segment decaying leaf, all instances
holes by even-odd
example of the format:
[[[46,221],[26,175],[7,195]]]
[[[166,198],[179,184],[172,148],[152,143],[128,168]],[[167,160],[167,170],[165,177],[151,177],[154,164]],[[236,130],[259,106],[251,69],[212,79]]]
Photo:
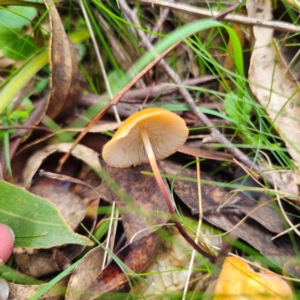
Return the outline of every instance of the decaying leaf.
[[[225,231],[232,231],[239,238],[246,242],[272,261],[280,266],[282,266],[286,260],[296,255],[293,244],[288,237],[281,237],[272,242],[272,237],[277,233],[284,231],[285,227],[283,223],[282,215],[273,202],[268,202],[269,199],[263,195],[258,199],[253,199],[240,192],[232,194],[212,183],[211,185],[207,183],[201,183],[202,197],[203,218],[211,224]],[[166,163],[161,162],[165,173],[178,176],[175,180],[174,185],[174,191],[179,197],[191,210],[193,214],[199,214],[198,193],[198,189],[197,182],[183,180],[189,178],[193,179],[197,178],[196,171],[190,168],[186,168],[178,172],[182,167],[170,161]],[[201,171],[201,178],[209,182],[214,180],[210,177]],[[295,242],[300,248],[300,239],[295,237]],[[246,215],[248,216],[244,221]]]
[[[298,258],[297,257],[289,260],[285,263],[282,269],[282,272],[284,276],[292,277],[293,278],[300,279],[300,262]]]
[[[42,288],[43,288],[45,284],[37,285],[24,285],[12,283],[9,283],[9,287],[10,291],[8,300],[12,300],[29,299],[37,292]],[[69,277],[66,277],[61,280],[51,289],[43,295],[37,299],[46,300],[59,300],[64,299],[65,285],[66,287]]]
[[[30,187],[32,178],[37,171],[44,160],[50,155],[56,152],[68,152],[72,146],[72,143],[62,143],[60,144],[50,145],[35,153],[28,159],[25,169],[23,173],[23,186]],[[98,153],[91,149],[85,146],[78,144],[74,150],[72,150],[72,155],[85,163],[93,168],[94,170],[99,171],[101,168],[98,157]]]
[[[149,265],[152,261],[153,257],[156,252],[160,238],[154,231],[148,235],[142,237],[138,239],[127,245],[123,248],[117,253],[117,257],[132,271],[137,274],[143,272]],[[95,299],[100,296],[99,294],[116,291],[122,291],[128,287],[128,275],[125,275],[123,267],[118,265],[114,259],[105,268],[97,277],[93,282],[89,288],[89,291],[94,292],[94,295],[88,298],[86,298],[90,300]]]
[[[76,268],[72,274],[69,281],[65,298],[67,300],[74,300],[81,299],[88,295],[87,289],[93,282],[99,273],[101,272],[104,254],[104,250],[102,246],[97,246],[86,254],[84,258],[81,262]]]
[[[23,273],[30,276],[34,278],[40,278],[44,276],[62,271],[62,268],[56,263],[55,258],[55,253],[51,250],[46,250],[34,251],[31,254],[30,251],[21,251],[17,249],[15,255],[14,253],[14,258],[19,270]]]
[[[150,266],[145,272],[149,274],[146,278],[148,285],[145,285],[143,289],[143,295],[158,297],[164,293],[182,291],[188,279],[188,268],[192,255],[192,248],[175,228],[168,228],[167,231],[169,235],[160,245],[156,254],[153,258],[153,261]],[[190,280],[192,283],[197,276],[198,279],[202,275],[199,270],[204,267],[203,264],[203,258],[197,253],[193,264],[193,268]],[[221,239],[210,239],[208,231],[207,239],[210,241],[210,245],[217,247],[221,247]],[[206,232],[202,231],[200,235],[205,235]]]
[[[60,17],[55,5],[55,1],[51,0],[44,0],[47,7],[49,9],[50,23],[52,30],[52,34],[50,46],[50,68],[52,73],[50,86],[51,88],[51,94],[46,114],[52,119],[68,115],[74,111],[81,95],[83,87],[82,86],[82,79],[79,72],[77,54],[75,47],[68,37],[66,33]]]
[[[299,121],[300,109],[299,102],[300,96],[299,87],[283,63],[273,40],[273,30],[271,29],[253,26],[254,45],[254,49],[252,53],[249,71],[249,81],[251,90],[259,102],[266,110],[271,120],[285,142],[290,154],[298,166],[300,165],[300,126]],[[247,2],[248,16],[260,20],[272,20],[272,5],[271,1],[264,1],[252,0]]]
[[[168,210],[154,177],[141,174],[142,171],[152,172],[149,165],[144,165],[126,169],[110,167],[105,162],[101,160],[101,164],[103,168],[108,174],[122,189],[131,199],[130,203],[124,199],[122,199],[114,194],[107,186],[102,186],[102,194],[110,201],[115,200],[121,212],[122,220],[127,239],[138,238],[156,230],[158,225],[163,226],[168,219]]]

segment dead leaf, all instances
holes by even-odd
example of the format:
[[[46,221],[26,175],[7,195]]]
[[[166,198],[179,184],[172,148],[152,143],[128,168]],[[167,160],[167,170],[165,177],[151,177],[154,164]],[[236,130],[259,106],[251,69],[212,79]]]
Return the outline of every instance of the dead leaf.
[[[13,300],[30,299],[35,293],[46,285],[47,284],[35,285],[24,285],[12,283],[9,283],[9,289],[10,291],[8,300]],[[37,299],[46,300],[59,300],[64,299],[64,294],[65,290],[64,286],[66,286],[69,278],[68,276],[61,280],[52,288],[47,292]]]
[[[259,206],[269,200],[263,196],[258,203],[241,192],[234,194],[234,197],[222,188],[218,187],[213,182],[210,184],[201,182],[203,215],[204,220],[217,227],[225,231],[230,231],[234,229],[234,234],[249,244],[263,255],[281,267],[288,257],[296,256],[293,243],[288,237],[282,237],[273,241],[271,240],[275,233],[283,231],[285,227],[282,221],[281,213],[270,203],[267,205]],[[179,197],[191,210],[194,215],[199,213],[197,182],[181,180],[180,177],[196,179],[196,171],[190,168],[186,168],[178,172],[181,168],[181,165],[169,161],[163,165],[164,173],[178,176],[174,183],[174,191]],[[214,180],[210,177],[201,171],[201,178],[209,182]],[[296,243],[300,245],[300,240],[296,239]],[[244,220],[246,215],[250,215]]]
[[[30,253],[25,250],[21,254],[19,250],[14,254],[14,258],[16,263],[18,267],[21,272],[30,276],[34,278],[38,278],[62,271],[62,270],[56,263],[54,258],[54,254],[53,250],[45,250],[33,251],[33,253]]]
[[[50,60],[51,80],[50,84],[51,90],[51,94],[46,114],[52,119],[65,116],[73,113],[81,96],[81,93],[83,89],[83,80],[78,67],[77,50],[67,35],[58,12],[55,6],[55,1],[51,0],[44,0],[49,11],[50,21],[52,32],[50,47]]]
[[[162,241],[150,266],[144,273],[150,274],[146,278],[148,285],[145,286],[143,290],[143,295],[148,297],[150,296],[160,298],[158,297],[164,293],[169,293],[182,291],[188,279],[188,274],[187,269],[191,259],[191,253],[193,249],[189,243],[188,244],[176,228],[169,227],[165,230],[168,232],[168,237]],[[202,275],[200,270],[203,268],[203,258],[197,253],[194,260],[193,269],[190,279],[191,284],[197,276],[197,278]],[[213,246],[217,247],[221,247],[221,239],[218,239],[219,243],[213,243]],[[204,231],[201,235],[205,236]]]
[[[99,273],[101,272],[104,253],[103,247],[98,246],[93,249],[87,253],[81,262],[76,268],[73,272],[71,276],[69,281],[65,298],[67,300],[74,300],[81,299],[88,295],[87,289],[93,282]]]
[[[41,150],[34,153],[28,160],[25,169],[23,173],[23,186],[30,187],[32,178],[39,168],[44,160],[50,155],[56,152],[68,152],[73,144],[71,143],[60,143],[62,144],[51,145],[47,146]],[[91,149],[85,146],[78,144],[76,148],[72,150],[72,155],[80,160],[84,162],[88,165],[93,167],[94,170],[98,171],[102,170],[99,162],[98,153]]]
[[[118,197],[106,186],[101,187],[102,195],[106,196],[106,200],[110,201],[115,200],[118,207],[121,211],[122,220],[127,239],[138,238],[156,230],[157,229],[156,225],[164,225],[167,221],[169,217],[168,210],[163,197],[154,177],[141,174],[142,171],[152,172],[150,166],[146,164],[132,168],[116,168],[108,166],[105,162],[101,160],[101,164],[103,168],[108,174],[132,200],[130,203],[126,200]]]
[[[136,273],[141,273],[148,267],[152,260],[156,252],[159,243],[160,237],[155,233],[153,232],[148,235],[136,240],[131,243],[127,245],[118,252],[117,257],[131,270]],[[106,267],[97,277],[94,281],[89,288],[89,291],[96,292],[97,294],[96,296],[92,296],[85,299],[95,299],[100,296],[99,294],[116,291],[121,291],[125,289],[128,285],[128,277],[124,273],[124,271],[113,259]]]
[[[296,279],[300,279],[300,262],[298,257],[288,260],[284,265],[283,268],[283,275],[286,276],[296,278]]]
[[[253,35],[255,40],[254,45],[254,49],[252,53],[249,71],[249,81],[251,90],[259,102],[266,110],[271,120],[285,142],[290,154],[297,165],[300,166],[300,148],[299,144],[300,136],[300,128],[299,121],[300,109],[299,102],[300,96],[299,87],[281,60],[280,56],[273,41],[273,30],[271,29],[253,26]],[[272,7],[270,1],[264,1],[252,0],[247,2],[248,16],[260,20],[272,20]]]

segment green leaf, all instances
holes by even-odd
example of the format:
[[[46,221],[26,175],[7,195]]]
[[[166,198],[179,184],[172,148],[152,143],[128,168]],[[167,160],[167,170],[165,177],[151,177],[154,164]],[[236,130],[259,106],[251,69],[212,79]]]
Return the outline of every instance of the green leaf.
[[[85,237],[74,233],[64,220],[62,216],[55,206],[46,199],[36,196],[23,189],[10,184],[4,181],[0,181],[0,217],[1,223],[8,225],[13,229],[16,238],[14,246],[34,248],[49,248],[66,244],[71,244],[92,245],[92,242]]]
[[[228,116],[236,122],[233,123],[242,125],[247,126],[249,118],[250,118],[250,114],[252,107],[252,105],[248,103],[246,98],[241,99],[236,95],[233,93],[228,93],[225,98],[224,100],[224,104],[225,110]]]
[[[34,39],[30,36],[28,36],[24,35],[24,36],[15,38],[10,40],[2,49],[3,55],[8,58],[15,60],[24,59],[28,58],[34,54],[37,49],[34,43]]]
[[[15,39],[18,38],[18,31],[20,30],[11,29],[7,27],[0,24],[1,39],[0,40],[0,49],[1,49],[7,45],[9,43]]]
[[[0,23],[1,23],[7,27],[12,28],[20,28],[22,27],[30,24],[32,19],[37,15],[37,11],[36,8],[27,6],[12,6],[5,9],[0,9]]]

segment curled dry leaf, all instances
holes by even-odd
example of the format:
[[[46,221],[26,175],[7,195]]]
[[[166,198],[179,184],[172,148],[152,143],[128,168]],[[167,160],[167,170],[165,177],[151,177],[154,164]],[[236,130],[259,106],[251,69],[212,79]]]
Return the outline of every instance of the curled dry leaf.
[[[117,257],[131,270],[136,273],[141,273],[150,265],[158,247],[160,238],[156,233],[153,232],[148,235],[134,241],[123,248],[117,253]],[[89,291],[94,292],[94,296],[87,298],[88,300],[94,299],[98,299],[99,295],[104,293],[116,291],[122,291],[127,288],[128,284],[128,276],[124,272],[124,268],[118,265],[114,259],[105,268],[97,277],[93,282],[89,288]]]
[[[102,246],[98,246],[93,249],[87,253],[81,262],[76,268],[73,272],[68,283],[65,299],[68,300],[74,300],[81,299],[85,298],[88,294],[88,288],[93,282],[97,276],[101,271],[104,254],[104,250]]]
[[[160,190],[157,185],[155,178],[152,176],[141,174],[142,171],[151,172],[151,167],[147,165],[138,166],[133,168],[121,169],[108,166],[105,162],[101,160],[101,164],[103,168],[108,174],[133,201],[129,202],[119,197],[108,188],[106,184],[101,185],[101,191],[106,200],[110,201],[115,200],[118,207],[121,213],[122,220],[127,239],[138,238],[147,234],[157,229],[156,225],[164,225],[167,221],[169,217],[167,213],[168,210]]]
[[[51,0],[44,0],[46,5],[49,10],[50,22],[52,33],[50,47],[50,67],[52,76],[51,77],[51,93],[46,114],[52,119],[68,115],[73,112],[81,96],[83,85],[82,86],[83,81],[80,74],[78,66],[77,52],[74,45],[70,40],[67,35],[58,12],[55,6],[55,1]]]
[[[9,283],[9,287],[10,291],[8,300],[32,299],[31,297],[42,288],[46,284],[36,285],[24,285],[12,283]],[[38,299],[45,300],[60,300],[64,299],[65,286],[66,286],[69,278],[65,277],[56,284],[56,285],[43,295],[38,298]]]
[[[271,29],[253,26],[254,48],[251,58],[249,72],[249,81],[251,90],[261,105],[265,107],[270,119],[274,124],[280,135],[284,141],[295,163],[300,167],[300,147],[299,143],[300,137],[300,125],[299,121],[300,109],[299,101],[300,97],[299,87],[277,53],[277,49],[273,41],[273,30]],[[261,20],[272,20],[272,5],[271,1],[247,0],[248,16]]]
[[[21,251],[17,249],[17,251],[14,255],[14,258],[19,270],[24,274],[28,275],[34,278],[40,278],[47,275],[60,272],[62,270],[57,264],[54,259],[53,250],[46,250],[34,251],[34,253],[29,253],[26,250],[21,253]]]
[[[37,151],[28,159],[25,169],[23,173],[23,186],[29,188],[31,184],[31,181],[34,175],[37,171],[44,160],[50,155],[56,152],[68,152],[71,148],[73,144],[71,143],[60,143],[62,144],[51,145],[47,146],[41,150]],[[85,146],[79,144],[73,149],[71,154],[75,157],[82,161],[93,168],[96,172],[101,170],[100,161],[99,163],[98,153],[91,149]]]

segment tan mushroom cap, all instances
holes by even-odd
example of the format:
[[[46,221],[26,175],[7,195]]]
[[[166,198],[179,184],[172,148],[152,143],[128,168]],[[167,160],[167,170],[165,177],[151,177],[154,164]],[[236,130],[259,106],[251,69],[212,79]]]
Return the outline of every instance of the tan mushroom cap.
[[[116,132],[112,139],[104,146],[102,156],[105,162],[111,166],[116,167],[128,167],[132,165],[137,165],[149,162],[148,158],[140,132],[141,128],[145,128],[149,137],[155,157],[158,160],[165,158],[176,152],[179,147],[184,144],[188,136],[189,131],[183,119],[174,113],[162,108],[149,108],[138,112],[126,119]]]

